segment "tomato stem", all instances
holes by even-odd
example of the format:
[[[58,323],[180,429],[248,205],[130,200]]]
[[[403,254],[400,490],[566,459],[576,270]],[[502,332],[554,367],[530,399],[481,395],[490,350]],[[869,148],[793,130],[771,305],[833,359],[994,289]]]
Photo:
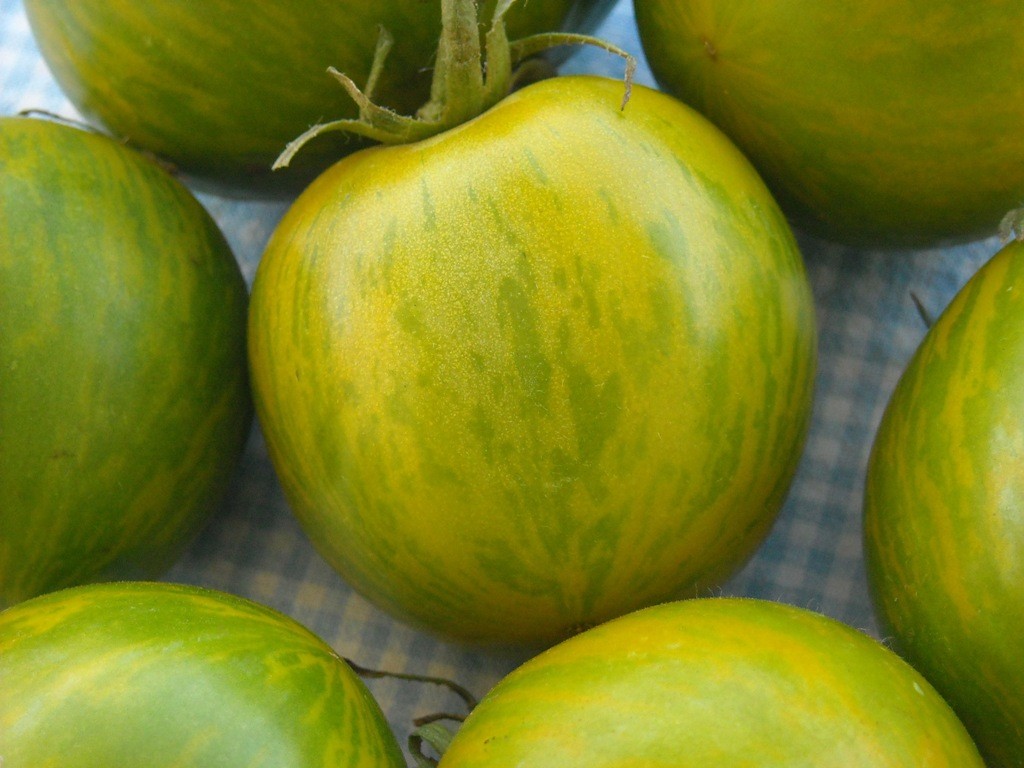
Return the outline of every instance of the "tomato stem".
[[[445,751],[453,736],[452,732],[439,721],[446,720],[461,722],[466,716],[452,713],[441,712],[417,718],[413,722],[415,729],[408,737],[408,747],[416,762],[417,768],[430,768],[437,765],[437,761],[425,755],[423,751],[424,744],[428,745],[440,756]],[[389,678],[440,685],[454,692],[464,702],[468,713],[472,711],[478,703],[476,697],[461,685],[449,679],[442,677],[368,669],[345,657],[345,662],[361,677],[374,679]]]
[[[342,72],[330,67],[327,72],[337,79],[359,108],[359,118],[335,120],[313,126],[288,144],[272,166],[275,170],[287,166],[296,153],[309,141],[326,132],[339,131],[351,133],[385,144],[406,144],[436,135],[480,115],[507,95],[518,80],[518,67],[525,66],[536,72],[529,61],[542,51],[559,46],[588,44],[622,57],[626,63],[623,109],[628,101],[637,60],[618,46],[588,35],[568,33],[549,33],[533,35],[511,42],[507,38],[504,22],[505,13],[519,0],[499,0],[481,47],[477,0],[441,0],[442,26],[429,101],[412,116],[402,115],[373,102],[373,92],[393,42],[389,33],[381,27],[369,76],[363,89]]]
[[[378,29],[378,38],[371,67],[363,93],[368,100],[372,100],[376,85],[381,74],[387,57],[394,43],[394,38],[382,24]]]
[[[404,673],[370,669],[362,666],[346,658],[346,663],[361,677],[373,679],[389,678],[415,682],[423,682],[446,687],[458,696],[464,703],[469,712],[477,705],[477,699],[468,689],[456,682],[447,678],[409,673]]]

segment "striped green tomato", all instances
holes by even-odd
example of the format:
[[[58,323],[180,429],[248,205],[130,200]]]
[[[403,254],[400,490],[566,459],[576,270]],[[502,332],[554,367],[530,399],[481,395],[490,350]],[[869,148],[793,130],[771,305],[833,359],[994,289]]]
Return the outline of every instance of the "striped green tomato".
[[[190,193],[155,164],[107,138],[61,124],[26,118],[0,118],[0,581],[0,607],[61,586],[108,578],[155,576],[172,562],[218,502],[242,449],[252,418],[245,350],[247,291],[240,269],[215,223]]]
[[[761,542],[787,492],[808,424],[816,355],[812,300],[799,252],[783,217],[758,176],[731,143],[703,118],[670,97],[638,86],[622,110],[623,83],[595,77],[563,77],[523,88],[474,120],[418,144],[368,149],[340,161],[294,202],[271,239],[256,275],[250,311],[250,359],[259,418],[286,495],[313,542],[350,583],[381,606],[410,621],[459,638],[484,641],[547,641],[634,608],[719,582]]]
[[[959,720],[928,682],[892,652],[865,634],[815,613],[775,603],[741,599],[708,598],[670,603],[639,611],[576,636],[530,660],[497,684],[470,714],[441,758],[440,768],[504,768],[509,765],[536,768],[621,768],[625,766],[679,768],[752,768],[756,766],[813,766],[817,768],[983,768],[978,752]]]
[[[893,393],[875,440],[868,472],[865,503],[866,553],[876,607],[899,649],[943,693],[971,731],[992,768],[1024,767],[1024,572],[1024,242],[1006,246],[969,281],[929,331]]]
[[[348,665],[325,643],[290,618],[255,603],[220,592],[170,584],[122,582],[76,587],[29,600],[0,613],[0,755],[4,768],[334,768],[405,768],[401,752],[376,702]]]
[[[131,0],[25,0],[26,13],[41,52],[65,93],[81,112],[137,146],[165,158],[190,175],[225,192],[287,194],[297,190],[344,153],[364,145],[359,139],[324,138],[310,144],[287,170],[271,174],[271,164],[290,141],[316,121],[356,116],[356,108],[326,71],[331,65],[363,85],[369,74],[380,25],[386,28],[396,40],[374,93],[380,102],[405,114],[417,109],[429,97],[431,69],[440,29],[440,3],[436,0],[229,0],[138,2]],[[509,16],[509,31],[514,37],[560,29],[589,30],[608,12],[613,0],[547,0],[518,3]],[[489,20],[496,0],[485,0],[483,18]]]
[[[642,42],[653,72],[663,88],[705,113],[736,141],[758,167],[786,211],[801,227],[835,240],[914,245],[994,233],[1003,213],[1024,200],[1024,143],[1018,139],[1024,119],[1024,99],[1020,96],[1024,73],[1024,5],[1016,0],[869,0],[852,4],[777,0],[633,0]]]

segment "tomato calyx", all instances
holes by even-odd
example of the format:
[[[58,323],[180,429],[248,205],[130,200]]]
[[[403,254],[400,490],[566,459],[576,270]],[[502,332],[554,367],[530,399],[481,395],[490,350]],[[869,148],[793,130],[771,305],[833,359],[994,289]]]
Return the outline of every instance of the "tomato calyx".
[[[424,745],[428,746],[439,756],[443,754],[454,736],[453,732],[441,722],[446,720],[461,723],[467,716],[448,712],[440,712],[417,718],[413,721],[414,729],[408,738],[408,748],[416,762],[417,768],[430,768],[437,765],[437,761],[424,753]],[[477,705],[477,699],[470,691],[460,684],[447,678],[409,673],[403,673],[371,669],[360,665],[345,657],[344,661],[362,678],[375,679],[387,678],[432,684],[447,688],[462,700],[467,712],[471,712]]]
[[[633,56],[617,46],[589,35],[556,32],[531,35],[514,41],[508,41],[503,17],[518,0],[499,0],[481,46],[477,0],[441,0],[442,26],[429,101],[412,116],[403,115],[375,103],[372,95],[394,41],[385,28],[380,29],[371,69],[365,86],[361,89],[345,74],[332,67],[327,72],[338,81],[359,108],[359,117],[316,124],[289,143],[273,165],[274,170],[286,167],[297,152],[312,139],[326,132],[339,131],[360,135],[383,144],[406,144],[434,136],[480,115],[507,95],[518,80],[536,74],[533,57],[546,50],[563,45],[593,45],[623,58],[626,63],[623,109],[628,101],[636,62]]]
[[[438,760],[430,757],[424,752],[424,745],[429,746],[439,757],[443,757],[454,737],[453,731],[438,721],[442,719],[451,719],[459,721],[465,719],[461,717],[438,716],[440,717],[422,718],[415,721],[416,729],[409,735],[408,744],[409,751],[416,763],[416,768],[435,768],[438,764]]]

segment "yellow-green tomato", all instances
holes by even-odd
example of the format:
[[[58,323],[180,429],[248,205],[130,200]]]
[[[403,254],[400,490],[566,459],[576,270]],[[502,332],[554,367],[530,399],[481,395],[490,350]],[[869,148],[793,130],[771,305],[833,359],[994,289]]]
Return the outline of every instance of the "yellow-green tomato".
[[[288,142],[317,121],[356,116],[358,109],[326,72],[331,66],[351,77],[361,88],[367,83],[380,28],[386,29],[395,41],[372,92],[377,101],[402,113],[412,113],[429,97],[433,64],[441,26],[440,0],[223,0],[139,2],[132,0],[25,0],[25,10],[40,51],[67,96],[83,114],[135,146],[168,160],[196,181],[237,195],[254,192],[292,197],[338,157],[366,144],[362,140],[328,137],[312,142],[286,171],[272,173],[271,166]],[[519,0],[510,11],[507,25],[513,38],[557,30],[590,31],[610,10],[613,0]],[[481,0],[481,19],[490,22],[496,0]]]
[[[1007,245],[973,276],[929,331],[896,387],[876,436],[867,477],[865,500],[865,545],[873,596],[881,619],[901,651],[949,701],[971,731],[991,768],[1020,768],[1024,762],[1024,560],[1024,241]]]
[[[711,598],[670,603],[640,611],[583,633],[525,663],[499,683],[471,713],[440,760],[440,768],[633,768],[797,768],[982,768],[982,762],[963,725],[927,681],[891,651],[857,630],[812,612],[765,601]]]
[[[250,311],[250,359],[259,414],[271,456],[293,509],[322,553],[360,592],[399,616],[444,634],[479,641],[550,641],[582,626],[719,581],[750,554],[772,523],[796,466],[808,422],[816,353],[812,301],[800,254],[777,206],[748,162],[711,123],[670,97],[638,86],[622,110],[623,84],[599,77],[565,77],[534,84],[460,127],[417,144],[359,152],[332,167],[297,200],[273,235],[257,273]]]
[[[252,414],[246,355],[247,291],[240,268],[216,223],[185,187],[150,160],[106,137],[51,121],[12,116],[0,119],[0,607],[60,588],[91,581],[156,577],[168,568],[216,510],[249,435]]]
[[[219,591],[165,583],[123,582],[94,584],[57,591],[19,603],[0,614],[0,762],[4,768],[384,768],[405,768],[402,754],[377,703],[347,663],[324,642],[295,621],[264,606]]]
[[[919,245],[994,233],[1004,212],[1024,199],[1024,143],[1018,139],[1024,116],[1024,5],[1016,0],[869,0],[847,3],[782,0],[634,0],[636,19],[648,61],[661,87],[705,113],[733,139],[758,167],[788,214],[803,228],[832,239],[863,243]]]

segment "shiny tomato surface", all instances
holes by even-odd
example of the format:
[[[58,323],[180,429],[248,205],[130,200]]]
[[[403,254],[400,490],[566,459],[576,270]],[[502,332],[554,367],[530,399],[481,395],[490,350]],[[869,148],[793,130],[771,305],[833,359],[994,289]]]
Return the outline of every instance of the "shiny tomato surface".
[[[815,359],[812,301],[801,258],[786,222],[753,168],[716,128],[671,97],[638,86],[622,110],[623,83],[595,77],[565,77],[530,85],[465,125],[419,143],[356,153],[331,168],[294,203],[268,245],[255,280],[249,323],[250,358],[258,411],[272,458],[292,507],[319,550],[355,587],[384,608],[443,634],[483,641],[546,641],[633,608],[717,583],[747,557],[769,528],[787,492],[808,424]]]

